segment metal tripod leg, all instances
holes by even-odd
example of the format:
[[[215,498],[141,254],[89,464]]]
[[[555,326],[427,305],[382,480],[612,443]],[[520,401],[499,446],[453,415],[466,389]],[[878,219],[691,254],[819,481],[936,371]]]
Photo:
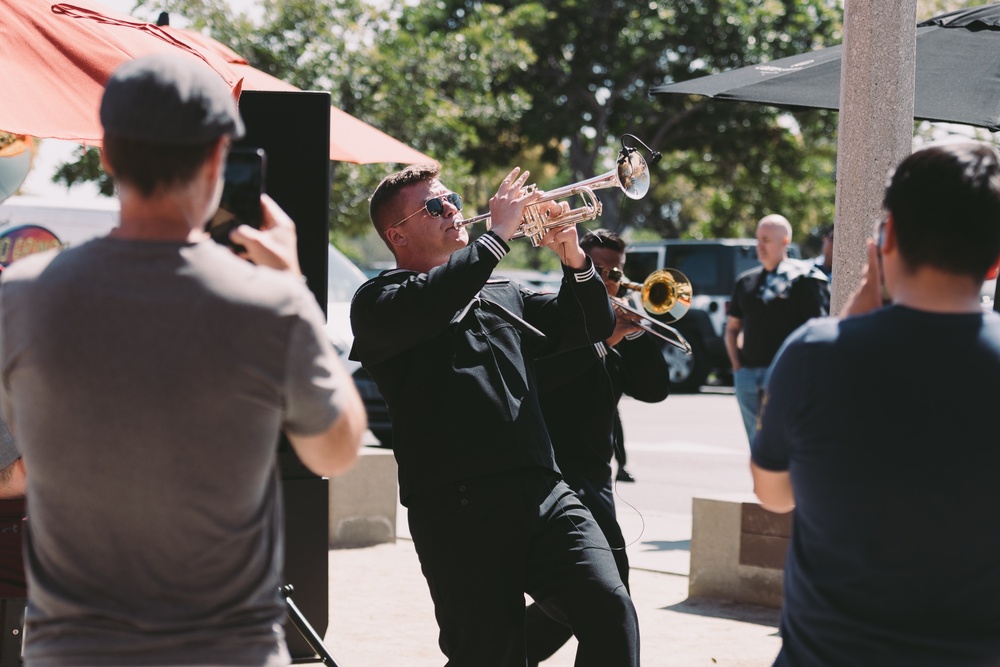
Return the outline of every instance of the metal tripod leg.
[[[308,622],[290,596],[294,589],[292,585],[283,585],[280,590],[285,600],[287,607],[287,613],[289,618],[318,657],[320,663],[334,667],[340,666],[325,646],[322,639],[315,630]],[[308,662],[315,662],[315,660],[308,660]]]

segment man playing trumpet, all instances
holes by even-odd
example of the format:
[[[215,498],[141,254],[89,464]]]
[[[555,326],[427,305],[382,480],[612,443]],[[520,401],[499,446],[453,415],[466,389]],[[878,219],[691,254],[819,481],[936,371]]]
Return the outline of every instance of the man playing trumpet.
[[[351,315],[355,336],[354,352],[375,379],[390,411],[402,503],[408,507],[409,527],[434,604],[440,630],[439,643],[451,666],[525,666],[524,593],[528,593],[553,615],[565,617],[580,641],[576,665],[638,665],[638,627],[635,609],[621,579],[607,541],[591,514],[561,478],[537,398],[535,358],[605,340],[613,332],[615,319],[604,286],[578,242],[573,225],[549,230],[541,241],[559,255],[565,275],[559,295],[532,293],[504,279],[490,279],[529,205],[540,206],[553,215],[563,210],[558,203],[537,204],[543,193],[524,187],[529,173],[513,169],[490,200],[492,229],[471,243],[461,223],[462,199],[441,183],[437,164],[411,166],[384,179],[371,198],[370,213],[374,226],[396,258],[397,267],[362,285],[352,301]]]

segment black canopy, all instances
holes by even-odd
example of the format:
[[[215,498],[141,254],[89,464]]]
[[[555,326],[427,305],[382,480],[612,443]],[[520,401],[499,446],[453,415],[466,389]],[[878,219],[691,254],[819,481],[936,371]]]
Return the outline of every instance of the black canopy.
[[[917,25],[916,36],[915,119],[951,122],[987,128],[992,131],[1000,130],[1000,3],[944,13]],[[677,83],[655,86],[650,90],[653,95],[690,94],[707,96],[711,98],[753,102],[787,108],[818,108],[839,110],[842,47],[838,45],[804,54]]]

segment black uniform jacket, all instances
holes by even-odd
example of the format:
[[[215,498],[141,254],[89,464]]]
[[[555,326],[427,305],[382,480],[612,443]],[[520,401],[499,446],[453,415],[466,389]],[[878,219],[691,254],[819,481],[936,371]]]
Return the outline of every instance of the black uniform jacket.
[[[670,392],[669,369],[656,338],[648,333],[633,339],[624,339],[612,348],[603,342],[538,361],[538,372],[541,403],[559,465],[582,472],[609,474],[615,436],[615,423],[618,403],[623,393],[644,402],[654,403],[664,400]]]
[[[494,268],[510,248],[500,237],[489,231],[470,245],[453,253],[448,262],[425,273],[399,269],[387,271],[363,285],[352,299],[351,318],[355,339],[351,357],[359,359],[373,377],[387,403],[393,427],[393,444],[399,470],[400,498],[405,503],[408,496],[468,478],[536,465],[558,470],[537,398],[534,358],[587,345],[611,335],[615,320],[606,291],[591,263],[579,272],[566,267],[559,295],[532,293],[505,279],[490,280]]]

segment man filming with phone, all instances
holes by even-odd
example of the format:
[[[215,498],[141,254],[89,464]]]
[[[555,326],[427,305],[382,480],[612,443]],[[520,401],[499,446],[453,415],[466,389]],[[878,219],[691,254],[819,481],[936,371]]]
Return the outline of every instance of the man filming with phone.
[[[72,248],[24,257],[4,272],[0,296],[0,405],[14,432],[27,470],[29,513],[25,552],[29,586],[24,655],[27,665],[287,665],[290,661],[283,639],[284,604],[279,591],[283,566],[283,519],[276,447],[284,431],[301,461],[317,475],[336,475],[353,464],[366,426],[363,404],[325,336],[323,312],[300,278],[294,224],[274,202],[264,196],[262,228],[237,227],[231,239],[245,247],[251,264],[208,238],[203,226],[218,205],[227,150],[244,129],[229,89],[219,76],[195,59],[180,55],[139,58],[120,67],[108,81],[102,102],[103,162],[116,181],[121,207],[120,224],[109,235]]]
[[[1000,258],[1000,154],[986,143],[964,142],[926,147],[905,158],[890,176],[883,195],[884,214],[878,246],[869,241],[869,264],[863,281],[837,318],[814,319],[794,332],[779,352],[767,385],[760,427],[751,449],[754,489],[763,506],[777,512],[795,511],[784,577],[780,651],[775,666],[878,665],[977,667],[1000,664],[1000,485],[1000,449],[996,445],[996,406],[1000,399],[1000,315],[982,310],[979,292],[987,275],[995,275]],[[932,374],[923,362],[929,345],[948,354],[948,363],[936,365]],[[891,302],[883,308],[881,292],[883,283]]]

